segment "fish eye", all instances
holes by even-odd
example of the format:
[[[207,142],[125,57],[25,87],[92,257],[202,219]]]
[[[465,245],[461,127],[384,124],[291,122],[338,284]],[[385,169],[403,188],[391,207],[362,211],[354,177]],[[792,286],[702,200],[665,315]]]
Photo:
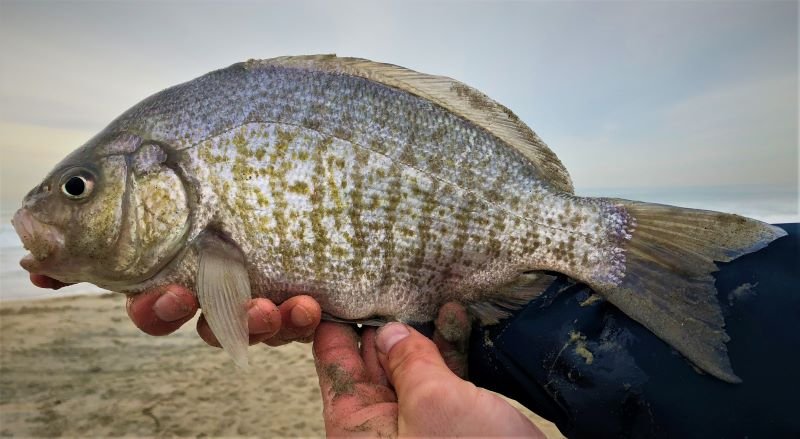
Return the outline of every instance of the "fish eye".
[[[94,180],[92,175],[84,171],[72,171],[74,172],[69,172],[62,178],[61,191],[68,198],[74,200],[84,199],[91,194],[94,184]]]

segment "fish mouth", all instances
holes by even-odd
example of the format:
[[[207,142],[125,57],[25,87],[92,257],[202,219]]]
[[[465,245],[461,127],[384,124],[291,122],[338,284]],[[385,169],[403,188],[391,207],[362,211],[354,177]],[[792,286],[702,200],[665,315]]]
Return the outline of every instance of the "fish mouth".
[[[37,274],[46,274],[48,262],[53,259],[64,245],[64,238],[62,233],[55,227],[37,220],[28,209],[22,208],[17,211],[11,221],[14,228],[21,240],[25,249],[31,252],[20,260],[20,265],[27,271]]]

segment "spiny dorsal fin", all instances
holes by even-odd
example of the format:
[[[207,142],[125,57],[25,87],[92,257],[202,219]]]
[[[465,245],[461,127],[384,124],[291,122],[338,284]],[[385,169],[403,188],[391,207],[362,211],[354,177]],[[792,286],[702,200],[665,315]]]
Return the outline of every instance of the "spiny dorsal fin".
[[[510,110],[474,88],[448,77],[429,75],[398,66],[356,58],[341,58],[334,55],[310,55],[306,56],[280,57],[262,61],[248,61],[244,66],[266,64],[333,72],[357,76],[408,92],[421,98],[426,99],[467,120],[490,133],[525,156],[540,173],[545,181],[556,189],[564,192],[573,193],[574,189],[568,173],[558,158],[540,138]]]

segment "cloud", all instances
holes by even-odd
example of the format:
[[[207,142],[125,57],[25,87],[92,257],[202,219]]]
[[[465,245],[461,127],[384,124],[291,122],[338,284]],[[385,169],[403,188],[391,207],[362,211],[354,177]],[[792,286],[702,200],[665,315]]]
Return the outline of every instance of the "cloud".
[[[578,187],[714,184],[796,181],[796,99],[797,51],[796,3],[722,2],[613,2],[609,3],[501,2],[298,2],[198,2],[188,9],[185,3],[4,2],[0,21],[0,120],[6,126],[40,127],[58,132],[96,132],[126,109],[151,93],[243,59],[298,53],[333,52],[395,63],[427,72],[454,77],[476,87],[511,108],[539,134],[565,162]],[[11,131],[3,131],[2,148],[29,148],[28,143],[10,142]],[[18,172],[17,158],[0,163],[0,173]],[[47,130],[38,144],[59,141]]]
[[[798,116],[797,96],[798,84],[795,76],[780,76],[724,85],[681,100],[673,104],[633,118],[631,122],[638,125],[608,126],[584,136],[556,136],[548,140],[567,165],[578,187],[617,187],[717,185],[734,184],[772,184],[796,187],[798,178],[797,124]]]

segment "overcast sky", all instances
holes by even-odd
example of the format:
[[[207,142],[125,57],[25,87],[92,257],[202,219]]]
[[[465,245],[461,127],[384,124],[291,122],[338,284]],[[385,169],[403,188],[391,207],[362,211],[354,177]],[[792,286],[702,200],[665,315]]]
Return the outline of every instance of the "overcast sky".
[[[57,162],[133,104],[156,91],[238,61],[292,54],[327,53],[368,58],[456,78],[476,87],[512,109],[548,143],[566,165],[579,191],[601,187],[669,187],[770,184],[798,188],[798,2],[502,2],[498,1],[352,2],[87,2],[17,2],[1,0],[0,9],[0,179],[3,200],[16,202]]]

